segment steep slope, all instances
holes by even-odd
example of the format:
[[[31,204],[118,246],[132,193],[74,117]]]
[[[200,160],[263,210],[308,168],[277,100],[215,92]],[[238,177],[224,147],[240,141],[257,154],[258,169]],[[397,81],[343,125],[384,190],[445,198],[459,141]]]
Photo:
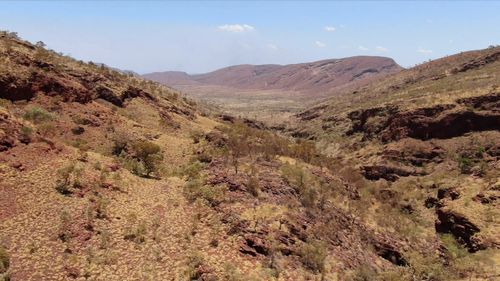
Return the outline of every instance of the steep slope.
[[[170,72],[147,74],[143,77],[173,86],[194,83],[198,83],[236,88],[237,89],[272,90],[292,91],[320,95],[333,92],[341,88],[363,85],[363,81],[370,77],[377,78],[400,71],[402,68],[391,59],[382,57],[357,56],[349,58],[326,60],[309,63],[286,65],[238,65],[221,69],[208,73],[188,76],[184,73]]]

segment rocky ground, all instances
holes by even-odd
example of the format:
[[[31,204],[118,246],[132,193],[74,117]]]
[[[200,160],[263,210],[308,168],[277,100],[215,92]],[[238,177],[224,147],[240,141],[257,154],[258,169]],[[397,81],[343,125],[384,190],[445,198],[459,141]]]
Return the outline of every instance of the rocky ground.
[[[489,83],[496,78],[496,58],[493,50],[465,55],[468,62],[451,73],[481,86],[472,94],[459,93],[442,104],[421,104],[416,107],[403,103],[356,106],[331,114],[333,105],[324,105],[299,114],[297,128],[280,128],[279,135],[259,122],[225,115],[213,116],[172,89],[98,65],[79,62],[19,39],[14,34],[0,33],[0,280],[496,280],[500,255],[498,198],[500,194],[499,169],[498,90]],[[436,76],[420,72],[414,83],[422,83]],[[490,68],[489,77],[484,78],[485,68]]]

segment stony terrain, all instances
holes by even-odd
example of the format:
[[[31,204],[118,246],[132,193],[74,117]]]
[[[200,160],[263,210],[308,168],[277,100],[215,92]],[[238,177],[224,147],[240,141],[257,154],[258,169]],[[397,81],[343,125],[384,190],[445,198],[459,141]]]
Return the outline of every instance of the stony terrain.
[[[265,124],[251,119],[214,114],[170,88],[96,64],[81,62],[45,49],[43,43],[32,44],[7,31],[0,34],[0,280],[449,280],[494,280],[499,277],[500,252],[498,199],[500,190],[499,138],[498,49],[467,53],[407,70],[340,96],[340,103],[326,103],[297,115],[293,126],[268,129]]]

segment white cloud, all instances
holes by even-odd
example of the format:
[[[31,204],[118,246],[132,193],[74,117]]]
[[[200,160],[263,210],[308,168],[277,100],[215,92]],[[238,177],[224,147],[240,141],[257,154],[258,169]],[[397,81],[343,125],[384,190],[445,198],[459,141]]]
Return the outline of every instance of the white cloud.
[[[325,26],[324,29],[325,31],[329,32],[333,32],[337,29],[335,27],[331,26]]]
[[[420,47],[420,48],[417,49],[417,51],[418,53],[427,54],[433,53],[433,51],[428,49],[425,49]]]
[[[267,47],[272,50],[278,50],[278,46],[277,46],[273,44],[267,44]]]
[[[278,50],[278,46],[277,46],[274,44],[271,43],[267,45],[268,48],[274,50]]]
[[[358,49],[362,51],[369,51],[369,48],[363,46],[359,46]]]
[[[247,24],[225,24],[227,25],[222,25],[218,26],[218,29],[221,30],[229,32],[239,33],[248,31],[252,31],[256,29],[252,26]]]
[[[320,48],[322,48],[326,47],[326,44],[320,41],[315,41],[316,46]]]
[[[374,48],[379,52],[386,52],[390,51],[386,48],[381,46],[378,46]]]

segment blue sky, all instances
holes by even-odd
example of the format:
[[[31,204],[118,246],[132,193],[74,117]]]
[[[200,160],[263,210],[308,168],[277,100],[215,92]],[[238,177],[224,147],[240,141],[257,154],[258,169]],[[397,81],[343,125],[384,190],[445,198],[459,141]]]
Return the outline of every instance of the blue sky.
[[[428,2],[392,1],[375,2],[321,1],[315,2],[287,1],[241,1],[203,2],[190,1],[178,2],[156,1],[68,1],[4,2],[0,3],[0,28],[18,32],[21,37],[33,42],[42,40],[51,48],[79,59],[105,63],[112,66],[144,73],[153,71],[178,70],[194,73],[206,72],[230,65],[239,64],[295,63],[359,55],[375,55],[392,57],[405,68],[426,60],[500,43],[500,2],[490,1],[481,2],[453,1]]]

